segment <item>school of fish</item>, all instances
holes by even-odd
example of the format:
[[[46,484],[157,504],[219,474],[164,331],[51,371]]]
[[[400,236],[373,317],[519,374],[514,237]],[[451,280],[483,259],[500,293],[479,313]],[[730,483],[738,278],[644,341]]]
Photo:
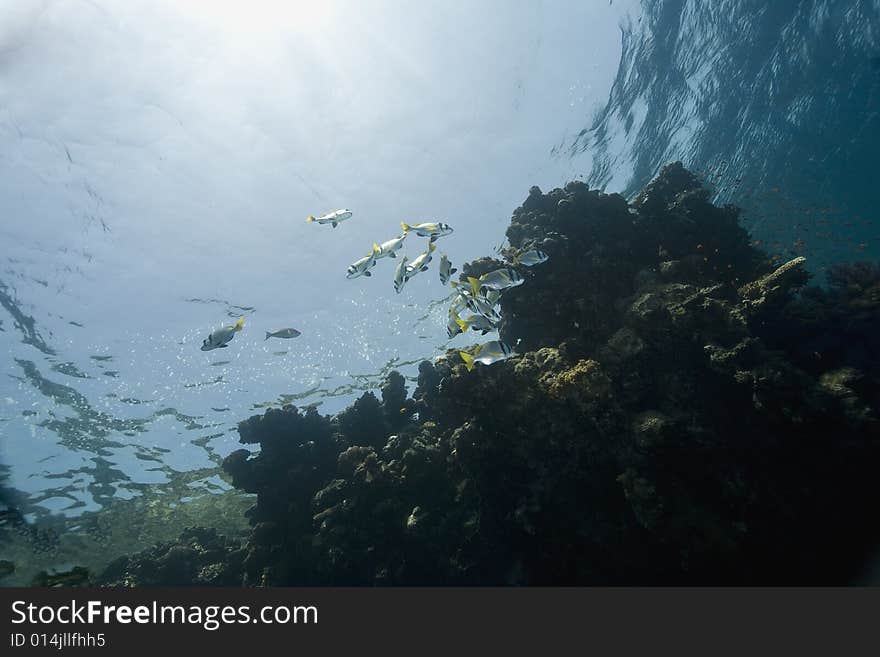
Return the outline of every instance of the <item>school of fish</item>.
[[[450,284],[457,292],[449,309],[449,319],[447,323],[447,333],[450,339],[469,330],[478,331],[483,335],[496,330],[501,320],[499,305],[501,297],[505,290],[522,285],[525,280],[515,266],[508,265],[489,272],[479,277],[468,277],[466,284],[453,281]],[[488,365],[508,359],[516,354],[510,345],[498,339],[458,352],[468,371],[472,371],[476,363]],[[550,258],[541,250],[531,250],[520,254],[513,261],[514,265],[530,267],[545,262]],[[460,313],[466,311],[472,313],[463,319]]]
[[[447,333],[450,339],[471,330],[485,335],[497,329],[501,319],[498,307],[504,290],[523,284],[524,279],[517,266],[531,267],[547,261],[549,257],[542,251],[535,249],[517,254],[511,264],[478,277],[468,277],[466,284],[450,280],[457,271],[445,253],[441,254],[438,268],[441,284],[452,286],[456,292],[449,310]],[[408,281],[420,273],[428,271],[438,239],[454,233],[452,226],[442,222],[427,222],[416,224],[401,223],[402,234],[381,243],[374,242],[368,254],[356,260],[347,269],[346,278],[372,277],[372,270],[380,259],[397,257],[397,252],[402,249],[409,234],[428,238],[427,247],[411,260],[406,254],[402,255],[393,272],[393,286],[396,293],[400,293]],[[516,355],[511,346],[498,339],[458,352],[468,371],[473,371],[476,362],[487,366]],[[234,337],[243,330],[244,316],[234,324],[217,328],[203,341],[201,350],[206,351],[227,347]],[[329,224],[334,228],[354,214],[345,207],[317,217],[310,215],[305,220],[310,223]],[[271,338],[290,339],[302,334],[295,328],[287,327],[265,331],[265,341]],[[466,318],[460,315],[464,312],[470,313]]]

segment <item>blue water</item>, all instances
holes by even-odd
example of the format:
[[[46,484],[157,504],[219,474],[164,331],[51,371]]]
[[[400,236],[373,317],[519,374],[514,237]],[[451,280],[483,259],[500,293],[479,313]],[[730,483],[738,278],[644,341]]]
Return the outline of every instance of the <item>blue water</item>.
[[[716,201],[734,203],[744,209],[744,223],[763,247],[777,253],[806,255],[817,275],[835,261],[880,259],[880,196],[874,159],[880,147],[880,2],[782,0],[770,3],[749,0],[698,2],[682,0],[647,0],[642,14],[627,22],[623,34],[624,54],[607,104],[577,137],[556,149],[561,158],[590,152],[595,158],[587,178],[591,185],[632,194],[643,186],[665,162],[677,160],[702,173],[705,181],[716,191]]]
[[[577,174],[579,165],[551,157],[550,145],[577,132],[584,117],[604,104],[620,57],[619,25],[628,5],[517,6],[501,2],[435,4],[421,9],[402,2],[349,3],[199,3],[46,0],[0,6],[0,354],[0,472],[5,499],[34,527],[52,528],[38,536],[14,518],[0,528],[13,544],[0,547],[0,557],[43,567],[86,558],[99,547],[105,558],[177,534],[179,524],[217,522],[227,532],[246,522],[217,464],[238,445],[236,423],[274,404],[318,405],[323,413],[335,413],[395,367],[411,378],[419,361],[472,338],[446,338],[448,288],[434,270],[411,281],[399,296],[392,289],[393,260],[382,260],[370,279],[345,280],[346,267],[378,243],[400,234],[400,221],[447,221],[456,231],[440,245],[457,264],[500,247],[511,211],[535,183],[550,187]],[[227,348],[204,352],[198,349],[212,328],[245,317],[244,329]],[[306,223],[305,216],[349,206],[355,215],[337,228]],[[297,339],[264,341],[264,330],[290,326],[302,332]],[[231,510],[213,519],[185,515],[197,505]],[[409,238],[406,251],[412,259],[425,245]]]
[[[273,404],[315,405],[332,415],[396,368],[412,379],[418,362],[473,339],[445,337],[449,290],[432,270],[395,295],[391,282],[395,260],[381,261],[370,279],[345,280],[345,268],[377,242],[399,235],[399,221],[447,221],[456,231],[439,244],[458,265],[501,247],[510,214],[535,183],[547,190],[573,178],[629,197],[672,159],[700,172],[718,201],[739,204],[754,241],[773,253],[806,255],[818,281],[834,261],[880,259],[880,222],[874,154],[880,151],[880,2],[760,2],[749,0],[536,3],[515,7],[501,0],[416,7],[401,2],[325,3],[312,9],[269,2],[178,7],[175,3],[49,1],[0,8],[0,353],[0,471],[5,499],[31,523],[52,527],[53,538],[22,531],[0,560],[32,550],[34,567],[61,565],[100,545],[108,556],[141,547],[177,530],[181,508],[215,498],[241,511],[217,464],[237,445],[237,422]],[[227,348],[203,353],[198,347],[213,328],[242,316],[246,327]],[[335,229],[304,222],[305,216],[350,206],[355,216]],[[123,537],[112,534],[134,509],[156,520]],[[296,339],[263,341],[264,330],[288,325],[302,332]],[[245,522],[229,515],[208,520],[232,530]],[[410,259],[425,246],[409,240]],[[89,525],[88,539],[69,539]]]

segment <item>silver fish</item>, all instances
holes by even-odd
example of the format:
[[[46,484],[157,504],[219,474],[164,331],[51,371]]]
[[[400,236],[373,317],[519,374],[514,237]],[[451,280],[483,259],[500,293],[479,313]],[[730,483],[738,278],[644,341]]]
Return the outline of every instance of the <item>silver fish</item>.
[[[546,262],[550,257],[544,252],[536,249],[532,249],[519,255],[515,260],[515,263],[521,265],[529,267]]]
[[[476,363],[488,365],[504,360],[516,355],[512,347],[503,342],[496,340],[477,346],[473,353],[461,351],[459,353],[468,371],[472,371]]]
[[[479,286],[474,287],[471,283],[463,284],[457,281],[451,281],[450,286],[457,290],[458,294],[456,298],[456,302],[461,298],[466,303],[469,298],[479,296],[480,291]],[[468,280],[477,280],[470,276]]]
[[[461,319],[455,309],[450,308],[447,326],[447,333],[449,338],[452,339],[457,335],[466,331],[467,327],[466,323]]]
[[[351,217],[353,213],[348,209],[339,209],[321,216],[315,217],[310,215],[306,219],[307,222],[315,222],[321,224],[325,224],[330,223],[335,228],[339,222],[343,221]]]
[[[476,279],[469,277],[469,281],[473,287],[477,284],[482,288],[501,290],[520,285],[524,282],[523,277],[514,269],[509,267],[495,270],[485,274]],[[479,282],[474,284],[474,279]]]
[[[503,290],[495,290],[489,289],[485,296],[485,300],[493,307],[497,305],[499,302],[503,292]]]
[[[453,299],[450,310],[454,310],[457,312],[467,308],[467,296],[459,292]]]
[[[374,244],[374,249],[380,250],[375,258],[380,259],[387,257],[396,258],[396,252],[402,248],[406,236],[406,232],[400,236],[384,242],[380,245]]]
[[[242,330],[244,321],[244,317],[240,317],[235,325],[229,325],[221,327],[213,331],[203,342],[200,350],[207,351],[219,348],[226,348],[236,333]]]
[[[265,336],[265,341],[272,337],[277,338],[289,339],[297,337],[301,335],[301,332],[293,328],[284,328],[271,331],[266,331]]]
[[[346,278],[351,279],[363,276],[371,277],[370,269],[375,265],[377,252],[375,245],[374,248],[369,255],[362,258],[351,264],[348,268]]]
[[[467,302],[468,308],[474,313],[485,317],[493,322],[497,322],[501,320],[499,313],[483,298],[470,296]]]
[[[451,286],[458,290],[459,294],[454,301],[454,305],[462,303],[474,313],[482,315],[494,323],[498,323],[501,319],[500,315],[494,308],[495,302],[490,302],[480,293],[480,289],[478,283],[478,279],[469,276],[470,286],[465,285],[452,281]]]
[[[480,331],[483,335],[496,329],[496,323],[482,315],[472,315],[462,321],[466,326],[466,327],[474,331]]]
[[[450,278],[457,270],[456,268],[452,268],[449,260],[446,254],[442,254],[439,266],[439,272],[440,280],[443,285],[447,284]]]
[[[419,272],[428,270],[428,264],[432,259],[432,253],[436,248],[435,244],[431,242],[425,252],[422,253],[413,260],[406,270],[406,275],[408,279],[413,277]]]
[[[447,224],[440,222],[435,223],[431,222],[411,225],[401,221],[401,226],[405,234],[411,231],[416,232],[417,235],[424,237],[430,237],[432,242],[438,238],[453,233],[452,227]]]
[[[401,292],[408,279],[406,272],[407,268],[408,257],[404,255],[395,270],[394,279],[394,288],[397,293]]]

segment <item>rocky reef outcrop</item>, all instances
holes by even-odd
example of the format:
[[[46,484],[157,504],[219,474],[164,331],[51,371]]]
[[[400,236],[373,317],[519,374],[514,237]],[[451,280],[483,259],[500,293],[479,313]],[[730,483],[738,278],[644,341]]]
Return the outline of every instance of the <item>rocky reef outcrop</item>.
[[[238,542],[224,537],[212,528],[190,528],[185,530],[176,541],[162,543],[135,555],[122,557],[113,561],[92,585],[129,587],[190,585],[201,586],[236,586],[241,584],[242,563],[247,554]]]
[[[880,462],[880,276],[876,267],[861,265],[835,269],[826,287],[809,287],[803,258],[778,263],[751,245],[734,207],[715,207],[695,177],[678,164],[667,167],[632,203],[574,182],[545,194],[534,187],[508,227],[509,249],[500,255],[512,263],[518,252],[537,248],[550,255],[548,263],[522,271],[526,283],[503,294],[500,334],[520,355],[468,372],[455,350],[420,366],[418,384],[410,397],[399,374],[393,373],[377,397],[370,392],[334,418],[288,406],[246,420],[238,426],[242,442],[260,448],[232,453],[223,464],[236,487],[257,495],[249,515],[253,528],[246,545],[228,545],[215,535],[204,550],[193,546],[193,536],[117,563],[104,576],[103,583],[238,583],[246,585],[478,585],[846,583],[857,574],[880,539],[875,513],[880,497],[875,481]],[[500,262],[487,258],[463,266],[462,279],[496,268]]]

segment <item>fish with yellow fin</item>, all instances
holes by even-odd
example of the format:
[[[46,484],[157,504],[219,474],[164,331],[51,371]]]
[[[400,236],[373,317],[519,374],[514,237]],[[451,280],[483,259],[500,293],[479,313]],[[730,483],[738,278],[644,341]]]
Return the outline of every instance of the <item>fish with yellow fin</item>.
[[[459,334],[466,332],[467,326],[460,317],[454,308],[449,308],[449,316],[447,324],[447,334],[450,340]]]
[[[545,262],[549,259],[549,255],[542,251],[537,249],[533,249],[520,254],[514,259],[515,264],[530,267]]]
[[[427,249],[413,260],[406,268],[406,275],[407,279],[414,277],[417,273],[428,270],[428,264],[432,259],[432,252],[436,249],[436,245],[432,242],[430,242]]]
[[[447,326],[447,332],[450,339],[461,333],[465,333],[469,329],[476,331],[480,331],[483,335],[496,329],[496,323],[480,315],[473,315],[463,320],[455,308],[449,308],[449,320]]]
[[[242,330],[244,321],[244,317],[240,317],[235,325],[229,325],[221,327],[213,331],[203,342],[200,350],[207,351],[219,348],[226,348],[237,332]]]
[[[494,306],[497,301],[497,295],[494,302],[489,302],[486,297],[482,296],[480,292],[479,281],[473,277],[469,277],[469,285],[463,285],[454,281],[450,282],[451,286],[458,290],[457,302],[459,298],[463,299],[467,307],[473,312],[477,314],[482,315],[493,322],[499,322],[502,318]]]
[[[502,290],[520,285],[525,281],[522,276],[517,270],[510,267],[505,267],[484,274],[477,279],[473,277],[468,278],[473,289],[486,288],[492,290]]]
[[[370,269],[375,265],[378,252],[378,247],[374,244],[373,249],[368,255],[356,261],[349,266],[347,270],[346,278],[351,279],[363,276],[370,277],[371,275]]]
[[[472,353],[465,351],[460,351],[459,354],[464,362],[466,368],[469,372],[473,370],[476,363],[480,363],[484,365],[490,365],[507,359],[517,355],[509,345],[499,340],[496,340],[477,346]]]
[[[338,224],[352,216],[352,211],[344,208],[345,209],[339,209],[321,216],[317,217],[309,215],[306,219],[307,222],[314,222],[320,224],[331,224],[334,229]]]
[[[411,231],[422,237],[429,237],[433,243],[438,238],[453,233],[452,227],[445,223],[439,222],[429,222],[411,225],[401,221],[401,226],[405,234]]]
[[[406,232],[400,236],[384,242],[381,244],[374,244],[374,250],[378,249],[377,259],[379,259],[387,257],[396,258],[396,252],[402,248],[406,237]]]
[[[475,331],[479,331],[484,335],[496,329],[496,322],[480,314],[475,314],[465,319],[459,318],[462,331],[463,333],[468,329]]]

